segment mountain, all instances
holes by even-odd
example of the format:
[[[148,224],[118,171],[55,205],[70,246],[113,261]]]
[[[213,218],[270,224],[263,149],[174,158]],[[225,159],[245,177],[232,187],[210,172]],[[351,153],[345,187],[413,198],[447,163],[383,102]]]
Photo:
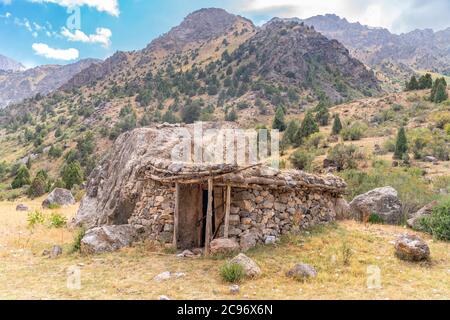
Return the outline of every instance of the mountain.
[[[101,60],[87,59],[68,65],[45,65],[23,71],[4,71],[0,72],[0,108],[4,107],[10,104],[18,103],[27,98],[33,97],[37,94],[45,95],[59,88],[76,74],[88,67],[94,64],[98,64]]]
[[[401,65],[409,67],[411,71],[416,70],[425,70],[443,74],[450,75],[450,28],[442,31],[435,32],[431,29],[417,30],[397,35],[384,28],[374,28],[363,25],[357,22],[353,23],[332,14],[321,15],[302,20],[306,24],[312,26],[317,30],[329,38],[338,40],[348,48],[354,57],[372,67],[377,67],[389,61]]]
[[[363,63],[352,57],[347,49],[336,40],[331,40],[309,27],[294,21],[283,21],[273,20],[258,29],[250,20],[229,13],[221,9],[202,9],[187,16],[181,24],[155,40],[141,50],[126,52],[117,52],[102,63],[93,63],[76,73],[57,90],[39,99],[29,99],[0,111],[0,132],[4,138],[0,139],[0,156],[13,153],[16,158],[23,159],[31,154],[37,155],[33,166],[47,168],[54,174],[58,174],[60,168],[48,161],[44,151],[53,146],[63,149],[74,149],[74,155],[88,174],[92,168],[96,158],[103,153],[117,136],[136,127],[166,122],[221,121],[238,121],[243,127],[250,128],[271,118],[278,107],[283,106],[288,114],[298,114],[307,109],[315,107],[320,99],[335,102],[350,101],[357,98],[382,94],[377,77]],[[79,140],[85,136],[89,138],[90,152],[81,154],[76,146]],[[0,91],[9,93],[21,83]],[[88,137],[85,132],[93,133]]]
[[[0,54],[0,71],[21,71],[26,69],[21,63],[14,61],[14,60]]]

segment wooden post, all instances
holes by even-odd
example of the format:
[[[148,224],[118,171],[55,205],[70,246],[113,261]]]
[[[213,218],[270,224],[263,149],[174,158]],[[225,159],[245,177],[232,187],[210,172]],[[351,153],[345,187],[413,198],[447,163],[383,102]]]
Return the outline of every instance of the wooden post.
[[[224,238],[228,238],[229,236],[229,219],[230,215],[231,199],[231,185],[227,185],[226,190],[226,200],[225,217],[224,234]]]
[[[208,196],[207,215],[206,220],[205,241],[205,255],[208,256],[210,252],[211,233],[212,231],[212,213],[213,207],[212,209],[213,203],[213,179],[210,177],[208,180]]]
[[[179,204],[180,190],[180,186],[178,182],[176,184],[175,197],[175,201],[174,220],[174,226],[173,245],[176,250],[177,249],[178,235],[179,212]]]

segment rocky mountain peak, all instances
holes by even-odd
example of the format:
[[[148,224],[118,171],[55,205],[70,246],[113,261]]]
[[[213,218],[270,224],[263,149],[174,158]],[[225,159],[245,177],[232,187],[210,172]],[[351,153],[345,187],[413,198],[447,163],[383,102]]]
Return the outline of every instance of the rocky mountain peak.
[[[0,71],[21,71],[26,69],[22,64],[12,59],[7,57],[0,54]]]

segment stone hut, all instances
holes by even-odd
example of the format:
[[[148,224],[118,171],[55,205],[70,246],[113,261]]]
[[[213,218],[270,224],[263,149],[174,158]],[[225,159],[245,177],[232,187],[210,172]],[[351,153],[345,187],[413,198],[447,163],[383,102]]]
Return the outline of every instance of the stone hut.
[[[137,129],[120,136],[107,155],[89,177],[86,195],[74,220],[75,225],[83,225],[89,229],[105,226],[124,226],[136,233],[138,239],[150,239],[172,244],[178,249],[204,248],[208,254],[210,241],[219,238],[234,238],[244,251],[257,244],[272,241],[284,234],[335,220],[336,208],[347,185],[340,179],[332,175],[318,176],[295,170],[276,170],[259,163],[248,165],[184,162],[172,160],[173,151],[183,138],[182,130],[193,132],[193,125],[160,125],[153,128]],[[219,123],[207,123],[208,129],[224,125]]]

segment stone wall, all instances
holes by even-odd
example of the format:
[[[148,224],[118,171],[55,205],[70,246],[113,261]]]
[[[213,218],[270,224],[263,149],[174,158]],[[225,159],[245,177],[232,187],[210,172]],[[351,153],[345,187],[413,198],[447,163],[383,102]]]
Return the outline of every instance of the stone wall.
[[[332,194],[298,190],[282,192],[274,190],[258,190],[233,188],[230,221],[229,236],[240,243],[241,247],[245,250],[259,243],[270,242],[289,232],[295,232],[318,224],[334,221],[336,216],[335,211],[336,198]],[[146,239],[156,240],[171,244],[173,238],[174,195],[174,188],[150,180],[144,188],[129,223],[139,228]],[[223,236],[223,224],[218,235]]]

